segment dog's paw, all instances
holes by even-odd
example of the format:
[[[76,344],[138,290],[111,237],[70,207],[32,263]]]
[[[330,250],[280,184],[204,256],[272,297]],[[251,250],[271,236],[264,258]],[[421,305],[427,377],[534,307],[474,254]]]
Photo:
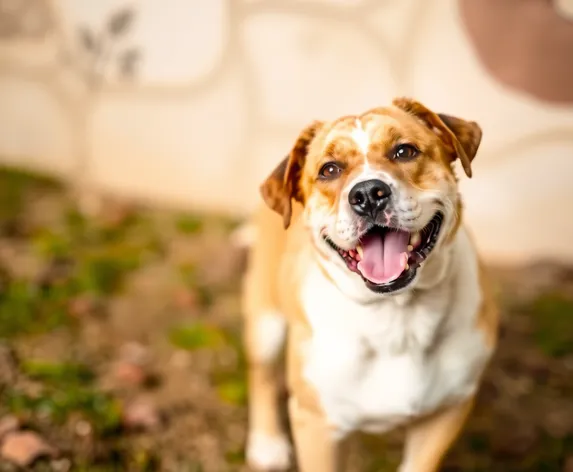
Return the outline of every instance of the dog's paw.
[[[292,456],[292,450],[289,441],[284,435],[270,436],[264,433],[254,431],[250,433],[248,438],[246,456],[248,465],[255,470],[260,471],[271,471],[276,472],[288,470],[291,464]]]

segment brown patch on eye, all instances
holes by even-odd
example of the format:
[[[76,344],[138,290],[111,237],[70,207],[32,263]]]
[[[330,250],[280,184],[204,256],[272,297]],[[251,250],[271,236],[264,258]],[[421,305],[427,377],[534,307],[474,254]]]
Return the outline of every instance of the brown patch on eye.
[[[361,154],[355,141],[349,137],[345,136],[340,136],[326,144],[325,152],[325,162],[332,159],[345,163],[350,160],[357,157]]]
[[[397,143],[403,140],[403,135],[400,130],[393,126],[389,126],[386,131],[389,140],[394,143]]]
[[[439,169],[438,164],[429,157],[425,155],[421,155],[412,162],[404,163],[402,166],[406,179],[410,185],[418,189],[425,190],[435,187],[441,179],[443,174]]]

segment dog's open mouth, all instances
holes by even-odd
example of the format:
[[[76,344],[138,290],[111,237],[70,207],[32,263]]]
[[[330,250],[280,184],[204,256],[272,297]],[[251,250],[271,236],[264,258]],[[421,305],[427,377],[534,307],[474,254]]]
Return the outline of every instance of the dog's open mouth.
[[[347,251],[340,248],[325,235],[324,239],[343,259],[350,270],[361,275],[368,287],[376,292],[391,292],[405,287],[413,280],[417,269],[432,251],[437,241],[443,221],[443,216],[442,212],[437,212],[427,226],[418,232],[412,233],[399,229],[383,226],[375,226],[362,236],[357,246],[353,249]]]

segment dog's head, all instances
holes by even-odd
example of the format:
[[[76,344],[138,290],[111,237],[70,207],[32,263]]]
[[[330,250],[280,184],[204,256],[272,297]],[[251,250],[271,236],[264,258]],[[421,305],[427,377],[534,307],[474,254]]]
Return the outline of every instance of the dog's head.
[[[481,129],[476,123],[431,111],[418,102],[400,97],[390,107],[373,109],[359,116],[343,117],[332,122],[314,122],[304,129],[290,153],[264,182],[261,189],[265,202],[283,217],[285,229],[290,225],[293,199],[304,206],[303,216],[314,244],[326,268],[336,274],[336,278],[345,277],[345,284],[366,286],[371,291],[384,294],[397,293],[414,286],[422,266],[451,241],[460,223],[461,203],[452,164],[458,158],[466,174],[471,178],[471,164],[481,141]]]

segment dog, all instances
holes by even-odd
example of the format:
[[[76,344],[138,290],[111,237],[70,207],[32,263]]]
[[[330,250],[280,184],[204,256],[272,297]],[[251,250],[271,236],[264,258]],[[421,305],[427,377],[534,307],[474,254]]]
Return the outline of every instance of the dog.
[[[246,449],[247,462],[255,471],[287,470],[296,458],[300,472],[332,472],[344,470],[344,447],[354,432],[381,434],[399,427],[407,431],[400,472],[430,472],[438,470],[470,413],[485,370],[497,344],[498,314],[487,278],[470,235],[462,223],[462,205],[454,164],[458,159],[468,178],[483,135],[478,123],[434,112],[412,98],[394,98],[390,106],[375,108],[356,116],[345,116],[333,121],[314,121],[303,130],[288,155],[260,186],[263,201],[252,217],[253,236],[243,286],[244,340],[248,365],[249,427]],[[279,398],[282,355],[286,353],[289,420],[294,444],[294,452],[281,422]]]

